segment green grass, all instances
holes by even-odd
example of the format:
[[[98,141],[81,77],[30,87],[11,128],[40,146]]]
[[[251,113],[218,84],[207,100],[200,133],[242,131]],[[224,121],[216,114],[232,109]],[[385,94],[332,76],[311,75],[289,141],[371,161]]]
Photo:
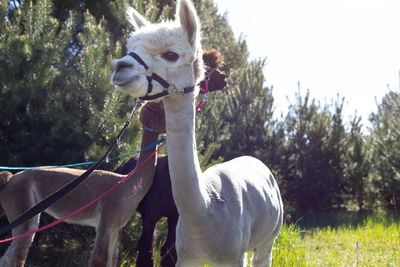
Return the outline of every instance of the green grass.
[[[283,226],[279,235],[276,240],[273,252],[273,266],[400,266],[400,223],[394,221],[388,222],[372,219],[368,219],[363,224],[356,226],[342,226],[335,228],[331,227],[317,228],[307,230],[303,230],[299,227],[293,224]]]
[[[322,221],[328,216],[320,214],[311,220],[307,219],[301,220],[296,223],[283,225],[279,234],[275,241],[273,252],[273,266],[386,266],[400,266],[400,220],[389,216],[379,215],[364,217],[354,220],[354,218],[337,221],[331,224]],[[39,266],[43,267],[50,266],[87,266],[90,255],[90,248],[83,250],[79,248],[79,243],[68,234],[72,230],[68,228],[63,234],[58,231],[51,234],[42,236],[30,250],[26,266]],[[140,221],[132,219],[132,224],[121,237],[120,248],[120,267],[135,267],[135,249],[137,240],[140,234]],[[160,245],[165,235],[166,229],[165,220],[157,226],[159,235],[156,239],[156,244]],[[93,241],[94,233],[84,233],[89,244]],[[53,246],[57,240],[63,240],[63,246],[59,248]],[[155,257],[155,262],[160,263],[160,254],[157,250]],[[319,226],[315,225],[316,220],[322,222]],[[305,225],[305,221],[312,224]]]
[[[400,266],[400,222],[390,219],[375,217],[364,220],[357,225],[347,224],[336,227],[331,226],[310,228],[302,228],[296,224],[284,224],[278,236],[275,241],[273,252],[273,266],[288,266],[292,267],[299,266]],[[135,264],[122,264],[123,267],[131,267]],[[204,265],[208,267],[211,265]]]

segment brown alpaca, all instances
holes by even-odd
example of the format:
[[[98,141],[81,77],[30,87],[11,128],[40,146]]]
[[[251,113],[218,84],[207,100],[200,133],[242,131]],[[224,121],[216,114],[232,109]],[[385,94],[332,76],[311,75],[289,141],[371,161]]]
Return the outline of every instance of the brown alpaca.
[[[157,155],[153,155],[143,166],[126,181],[107,195],[88,208],[66,220],[69,223],[96,227],[96,236],[94,246],[90,260],[90,266],[116,266],[118,258],[118,252],[116,246],[120,229],[126,224],[149,189],[153,181]],[[84,172],[84,170],[66,168],[52,169],[26,170],[13,175],[9,172],[0,172],[0,213],[7,216],[8,221],[12,221],[25,211],[39,202],[48,195],[76,178]],[[107,171],[98,170],[93,172],[84,182],[58,202],[44,211],[56,219],[62,218],[93,200],[126,176]],[[25,262],[29,248],[33,240],[34,235],[14,240],[0,260],[0,266],[4,267],[13,266],[23,266]],[[141,122],[145,121],[146,126],[155,129],[165,129],[164,114],[156,104],[146,105],[141,109],[140,118]],[[12,230],[12,237],[38,229],[40,214]],[[146,131],[142,138],[142,148],[156,142],[159,134]],[[139,164],[152,154],[156,148],[151,148],[141,153],[139,157]],[[144,112],[148,112],[152,115],[147,117]]]

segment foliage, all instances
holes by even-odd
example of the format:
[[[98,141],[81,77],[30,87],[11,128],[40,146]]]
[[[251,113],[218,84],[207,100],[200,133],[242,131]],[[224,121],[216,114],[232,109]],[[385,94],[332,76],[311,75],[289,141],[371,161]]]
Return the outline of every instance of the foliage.
[[[364,204],[372,197],[369,191],[369,186],[370,182],[368,176],[370,169],[370,163],[367,157],[366,144],[366,139],[364,135],[363,137],[360,121],[361,123],[361,117],[355,117],[351,122],[351,129],[348,136],[348,142],[349,144],[347,152],[345,156],[345,162],[344,169],[348,187],[350,193],[353,197],[358,206],[358,210],[361,212],[363,210]]]
[[[270,148],[276,144],[275,134],[273,130],[276,122],[272,119],[273,113],[273,103],[272,90],[264,86],[265,79],[263,74],[264,60],[259,60],[248,63],[248,54],[246,42],[240,38],[237,42],[225,16],[218,15],[217,10],[212,1],[194,1],[201,19],[203,36],[202,43],[204,49],[217,49],[226,63],[222,68],[227,74],[229,87],[228,94],[215,93],[209,94],[207,104],[202,107],[201,115],[196,117],[198,149],[202,160],[202,166],[208,166],[224,160],[228,160],[241,155],[253,155],[267,162],[275,161]]]
[[[39,1],[35,4],[26,1],[17,9],[10,10],[9,21],[4,23],[0,33],[1,42],[0,51],[2,58],[0,72],[0,99],[2,120],[0,138],[1,142],[0,159],[3,165],[19,166],[40,165],[59,165],[97,159],[110,143],[126,119],[131,99],[121,96],[109,83],[112,57],[121,54],[121,46],[111,41],[104,27],[105,21],[96,22],[88,12],[84,14],[84,23],[80,32],[75,37],[80,46],[70,45],[73,38],[72,32],[77,22],[77,15],[72,12],[66,21],[62,24],[52,16],[52,6],[50,1]],[[133,151],[137,146],[137,137],[122,143],[119,152]],[[138,122],[134,123],[126,134],[134,137],[138,131]]]
[[[289,106],[289,110],[285,120],[285,135],[287,139],[284,156],[286,164],[281,167],[281,175],[286,180],[283,189],[285,197],[289,205],[293,205],[297,211],[303,212],[314,211],[321,211],[335,207],[338,208],[343,204],[343,196],[345,183],[343,170],[344,160],[344,151],[346,151],[346,138],[344,126],[342,120],[342,110],[343,102],[336,101],[334,105],[334,113],[330,112],[329,105],[322,108],[313,100],[310,100],[308,91],[303,100],[299,92],[296,96],[296,103]]]
[[[397,210],[400,202],[400,117],[400,94],[392,91],[385,95],[378,107],[378,111],[370,116],[373,127],[371,130],[371,148],[370,152],[373,159],[370,163],[373,165],[371,175],[373,179],[374,185],[378,188],[380,199],[383,202],[384,206],[392,210]]]
[[[373,265],[380,266],[398,266],[400,263],[400,257],[398,251],[400,247],[399,234],[400,236],[400,226],[398,221],[385,218],[368,217],[367,219],[356,226],[334,227],[314,228],[310,230],[304,230],[293,224],[288,225],[284,224],[276,240],[273,252],[273,266],[279,266],[369,266]]]

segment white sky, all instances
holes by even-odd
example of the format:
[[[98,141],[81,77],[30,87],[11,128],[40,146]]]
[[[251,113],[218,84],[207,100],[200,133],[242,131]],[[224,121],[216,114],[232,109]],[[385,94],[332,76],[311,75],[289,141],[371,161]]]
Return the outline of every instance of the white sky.
[[[344,120],[348,121],[355,111],[362,116],[364,125],[368,125],[368,115],[376,109],[375,96],[380,102],[389,85],[392,90],[399,90],[400,52],[400,0],[394,0],[231,0],[214,0],[221,14],[227,12],[228,20],[237,38],[242,33],[247,42],[251,58],[267,58],[264,72],[266,79],[266,85],[274,87],[273,93],[277,113],[286,112],[288,104],[287,95],[292,103],[300,81],[302,96],[309,88],[311,98],[315,98],[323,104],[337,98],[337,94],[345,98]]]

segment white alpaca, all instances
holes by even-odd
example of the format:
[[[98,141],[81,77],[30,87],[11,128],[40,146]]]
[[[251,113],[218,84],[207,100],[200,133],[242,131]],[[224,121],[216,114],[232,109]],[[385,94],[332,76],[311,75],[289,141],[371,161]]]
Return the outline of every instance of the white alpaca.
[[[282,226],[283,206],[277,184],[270,171],[260,160],[247,156],[238,158],[212,167],[202,173],[197,156],[195,137],[195,100],[198,88],[193,91],[193,86],[202,75],[201,61],[200,28],[197,15],[190,0],[180,0],[177,6],[176,21],[153,25],[146,21],[138,12],[131,10],[131,21],[137,30],[129,39],[127,45],[129,55],[113,61],[114,70],[111,80],[119,90],[135,97],[152,96],[165,92],[164,104],[166,116],[166,123],[169,164],[173,194],[180,216],[176,233],[176,246],[178,257],[177,266],[199,266],[205,264],[216,266],[244,266],[246,252],[252,250],[254,256],[252,262],[253,266],[270,266],[272,259],[272,249],[274,240]],[[151,76],[153,71],[173,86],[163,85],[159,81],[146,78]]]

